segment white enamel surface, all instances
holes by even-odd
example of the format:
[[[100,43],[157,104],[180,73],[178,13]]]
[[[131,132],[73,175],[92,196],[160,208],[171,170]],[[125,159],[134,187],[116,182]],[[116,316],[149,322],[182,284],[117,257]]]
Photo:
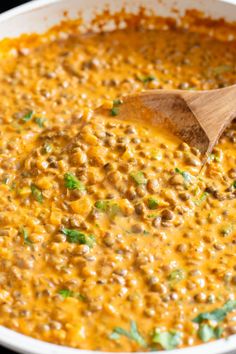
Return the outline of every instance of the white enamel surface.
[[[75,18],[81,10],[83,18],[88,22],[96,11],[101,11],[109,4],[110,9],[115,12],[125,6],[129,11],[136,12],[141,4],[148,9],[154,10],[158,15],[167,16],[173,16],[171,10],[173,7],[178,8],[182,15],[186,9],[196,8],[203,11],[208,15],[214,18],[218,18],[222,17],[229,21],[236,21],[236,0],[151,0],[50,0],[36,0],[0,15],[0,38],[17,36],[23,33],[30,32],[42,32],[59,22],[63,17],[63,13],[66,9],[70,18]],[[93,351],[78,350],[66,347],[55,345],[37,340],[0,326],[0,344],[19,353],[26,354],[93,354]],[[157,353],[174,354],[236,354],[236,335],[225,340],[221,340],[195,347],[162,352],[158,351]]]
[[[20,34],[28,32],[43,32],[48,28],[56,24],[62,19],[64,11],[68,11],[69,17],[74,19],[80,11],[87,22],[93,17],[94,12],[103,10],[109,3],[109,8],[113,11],[119,10],[125,5],[128,11],[136,12],[140,6],[144,4],[145,8],[153,10],[161,16],[176,16],[171,11],[174,7],[179,9],[181,15],[185,10],[193,8],[201,10],[205,13],[215,18],[223,17],[229,21],[236,21],[236,10],[232,4],[236,4],[236,0],[224,0],[220,1],[214,0],[36,0],[29,3],[9,11],[4,14],[0,15],[0,38],[17,36]]]

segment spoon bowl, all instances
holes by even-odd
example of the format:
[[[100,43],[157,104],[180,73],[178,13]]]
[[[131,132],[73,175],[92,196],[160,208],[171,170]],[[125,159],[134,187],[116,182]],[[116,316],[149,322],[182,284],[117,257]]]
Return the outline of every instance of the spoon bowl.
[[[181,139],[191,146],[196,148],[202,153],[203,157],[210,153],[225,129],[236,116],[236,85],[225,88],[207,91],[164,90],[151,90],[127,96],[122,99],[122,103],[118,103],[115,108],[114,115],[118,115],[120,119],[133,119],[149,121],[152,125],[160,125],[170,130]]]

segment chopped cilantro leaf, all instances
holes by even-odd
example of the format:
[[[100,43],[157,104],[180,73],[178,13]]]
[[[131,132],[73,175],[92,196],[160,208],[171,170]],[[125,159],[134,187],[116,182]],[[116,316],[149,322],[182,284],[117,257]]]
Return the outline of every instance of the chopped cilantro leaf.
[[[34,113],[34,111],[30,111],[28,112],[23,116],[22,121],[24,122],[28,122],[33,117]]]
[[[95,238],[94,235],[87,235],[84,233],[77,230],[71,229],[67,229],[65,228],[60,231],[65,235],[66,235],[68,243],[72,243],[85,244],[92,248],[95,242]]]
[[[30,245],[32,245],[32,241],[29,239],[28,232],[23,226],[20,230],[20,232],[22,235],[23,236],[24,244],[32,246]]]
[[[208,324],[201,324],[198,330],[198,336],[203,342],[207,342],[213,338],[218,339],[221,337],[223,330],[221,327],[214,327]]]
[[[145,347],[146,345],[146,343],[144,339],[140,334],[137,328],[136,322],[135,321],[131,321],[130,324],[130,329],[129,331],[124,329],[120,327],[116,327],[112,330],[114,331],[109,335],[109,338],[115,340],[119,339],[120,336],[124,336],[134,341],[140,345],[141,346]]]
[[[108,214],[110,215],[108,216],[114,217],[116,215],[120,212],[120,208],[118,204],[113,201],[109,200],[97,200],[94,205],[96,209],[97,209]]]
[[[117,340],[121,337],[120,336],[118,333],[114,332],[111,332],[113,333],[110,333],[108,337],[109,337],[109,339],[113,340]]]
[[[99,200],[95,202],[95,207],[100,210],[104,212],[106,212],[108,209],[110,201],[106,200]]]
[[[73,293],[73,292],[68,289],[62,289],[57,292],[64,298],[72,297]]]
[[[154,210],[157,209],[158,205],[159,205],[158,202],[155,198],[149,198],[148,201],[148,207],[150,210]]]
[[[201,313],[196,317],[193,320],[193,322],[201,324],[203,321],[207,320],[211,321],[220,322],[224,320],[228,313],[236,309],[236,300],[229,300],[224,304],[222,308],[216,309],[210,312]]]
[[[158,329],[155,329],[152,339],[153,343],[156,343],[160,344],[161,347],[166,350],[171,350],[175,348],[179,345],[181,344],[181,335],[179,332],[173,331],[160,332]]]
[[[183,171],[178,168],[175,168],[175,172],[182,175],[186,183],[191,183],[192,179],[192,175],[190,173]]]
[[[119,113],[119,107],[112,107],[111,111],[111,115],[113,116],[117,116]]]
[[[83,183],[76,178],[72,173],[69,172],[64,175],[64,179],[65,187],[69,189],[70,190],[75,190],[84,191],[85,189],[85,187]]]
[[[174,270],[169,274],[168,279],[171,283],[176,283],[184,279],[185,277],[185,272],[181,269],[176,269]]]
[[[111,115],[113,116],[117,116],[119,113],[119,107],[122,103],[123,102],[119,99],[115,99],[114,101],[113,99],[113,107],[111,109]]]
[[[42,192],[35,184],[31,184],[31,192],[33,196],[34,199],[40,203],[44,202],[43,201],[43,197]]]
[[[157,214],[149,214],[148,213],[147,218],[153,218],[157,217]]]
[[[41,117],[36,117],[35,120],[36,124],[41,128],[43,128],[45,123],[46,119]]]
[[[118,106],[122,104],[122,100],[120,99],[116,99],[114,100],[113,101],[113,106]]]
[[[137,185],[146,185],[147,183],[147,179],[145,177],[143,172],[141,171],[136,171],[138,172],[133,172],[130,174],[131,178],[135,181]]]
[[[198,207],[203,201],[205,201],[207,198],[209,193],[208,192],[204,192],[200,195],[199,199],[194,202]]]
[[[82,301],[85,301],[86,299],[87,298],[83,295],[79,293],[71,291],[72,290],[66,289],[62,289],[58,291],[58,295],[59,293],[63,298],[67,299],[65,298],[71,297],[76,298]]]

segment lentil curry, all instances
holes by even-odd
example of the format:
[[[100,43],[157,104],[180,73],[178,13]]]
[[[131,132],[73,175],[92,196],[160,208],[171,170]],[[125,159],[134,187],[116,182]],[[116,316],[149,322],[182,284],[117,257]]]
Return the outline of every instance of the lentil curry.
[[[147,121],[119,121],[119,109],[123,94],[154,88],[210,89],[233,84],[236,77],[236,47],[234,39],[229,40],[170,26],[151,30],[132,27],[108,32],[51,36],[49,41],[40,40],[40,36],[19,39],[7,54],[2,50],[0,70],[0,181],[0,324],[38,339],[78,348],[111,351],[149,351],[195,345],[235,333],[236,283],[236,218],[235,214],[236,202],[236,126],[233,122],[223,136],[200,175],[201,158],[200,153],[166,131],[150,126]],[[92,110],[103,103],[107,114],[99,114]],[[7,40],[1,46],[6,47]]]

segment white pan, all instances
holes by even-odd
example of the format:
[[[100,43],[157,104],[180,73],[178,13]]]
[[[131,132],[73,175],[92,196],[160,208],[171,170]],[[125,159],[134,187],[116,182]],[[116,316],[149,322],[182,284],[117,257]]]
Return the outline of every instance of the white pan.
[[[142,0],[45,0],[37,0],[16,8],[0,15],[0,38],[10,37],[14,37],[23,33],[38,32],[43,32],[63,19],[63,14],[66,9],[70,18],[75,18],[80,10],[87,24],[92,19],[95,11],[101,11],[108,3],[111,11],[118,11],[124,6],[130,12],[136,12],[141,4],[162,16],[169,16],[174,17],[178,16],[170,11],[174,7],[178,9],[180,14],[184,14],[186,9],[197,9],[202,11],[213,18],[218,18],[222,17],[228,21],[236,21],[236,0]],[[0,326],[0,344],[19,353],[26,354],[91,354],[94,352],[87,350],[78,350],[37,340]],[[171,354],[236,354],[236,334],[225,340],[220,340],[195,347],[162,352],[160,353]],[[103,351],[99,353],[105,354]]]

